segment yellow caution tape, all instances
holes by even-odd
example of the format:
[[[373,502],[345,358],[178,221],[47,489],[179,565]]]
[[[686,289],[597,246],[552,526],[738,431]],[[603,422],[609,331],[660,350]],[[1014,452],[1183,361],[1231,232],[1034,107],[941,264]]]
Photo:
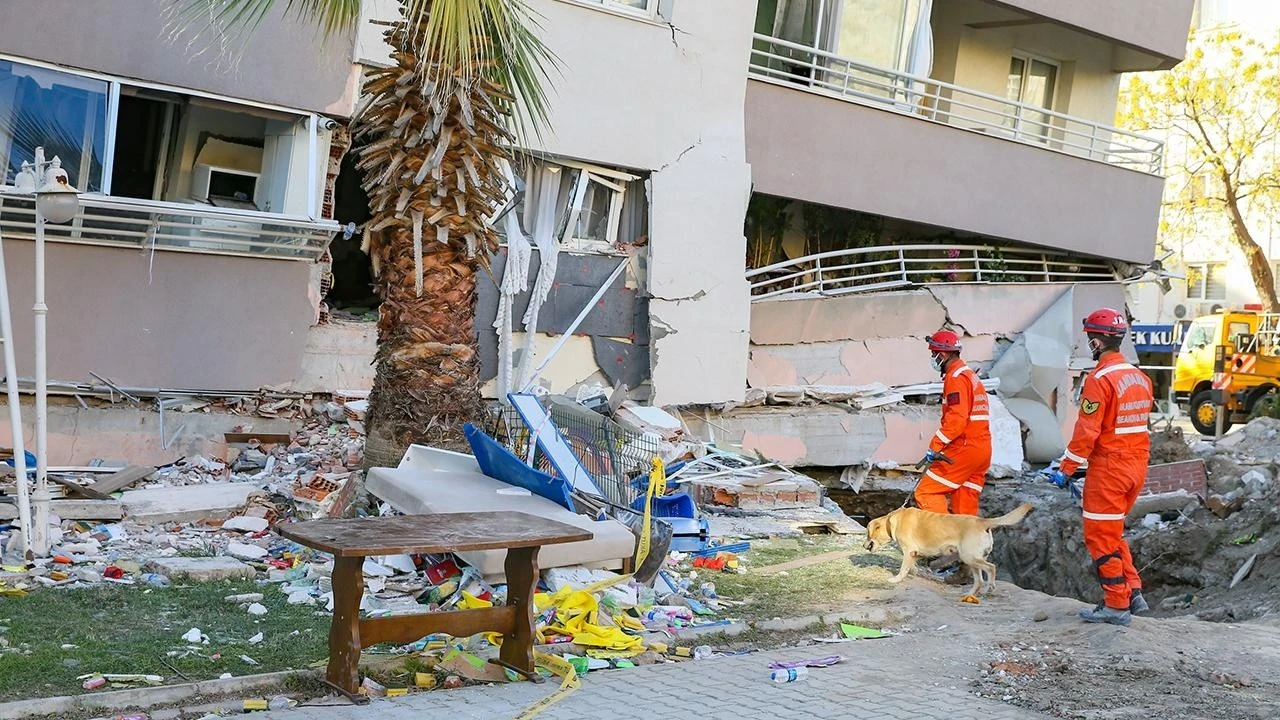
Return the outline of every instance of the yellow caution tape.
[[[529,720],[570,695],[581,686],[575,669],[571,663],[558,656],[535,652],[534,657],[535,665],[546,668],[555,675],[562,678],[561,684],[557,690],[550,695],[541,699],[522,710],[515,720]]]
[[[641,567],[649,554],[651,542],[651,525],[652,501],[656,493],[665,495],[666,487],[665,469],[661,458],[655,456],[652,461],[653,469],[650,474],[645,500],[643,518],[643,524],[634,567]]]

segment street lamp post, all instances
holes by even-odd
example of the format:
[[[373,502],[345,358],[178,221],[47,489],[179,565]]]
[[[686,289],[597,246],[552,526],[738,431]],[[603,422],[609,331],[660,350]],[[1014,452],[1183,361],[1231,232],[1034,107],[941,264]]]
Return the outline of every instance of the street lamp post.
[[[58,157],[46,162],[43,147],[37,147],[34,153],[34,167],[24,166],[14,184],[19,190],[35,192],[35,300],[34,305],[36,360],[35,438],[36,442],[36,487],[31,501],[34,508],[33,534],[28,546],[36,555],[47,555],[50,549],[49,527],[50,501],[47,473],[48,462],[47,443],[47,306],[45,302],[45,222],[64,223],[73,219],[80,209],[77,191],[71,185]]]

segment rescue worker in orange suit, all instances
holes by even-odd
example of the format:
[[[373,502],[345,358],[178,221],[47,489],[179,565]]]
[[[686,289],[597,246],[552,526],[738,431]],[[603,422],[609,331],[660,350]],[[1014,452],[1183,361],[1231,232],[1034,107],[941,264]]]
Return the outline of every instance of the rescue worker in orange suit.
[[[1085,380],[1073,436],[1057,470],[1050,472],[1048,480],[1065,489],[1078,467],[1087,466],[1082,495],[1084,538],[1104,594],[1104,602],[1093,609],[1082,609],[1080,616],[1085,622],[1130,625],[1131,615],[1149,609],[1141,591],[1142,585],[1128,545],[1123,536],[1125,520],[1145,482],[1150,450],[1148,421],[1153,402],[1152,384],[1145,373],[1126,361],[1120,352],[1121,342],[1128,332],[1127,320],[1119,311],[1100,308],[1082,321],[1096,365]]]
[[[954,331],[941,330],[927,338],[928,349],[932,355],[932,362],[943,376],[943,404],[941,424],[920,464],[928,467],[914,494],[918,507],[927,511],[968,515],[978,515],[979,499],[992,458],[992,445],[989,420],[989,401],[986,389],[976,373],[964,363],[960,356],[962,348],[959,337]],[[941,460],[944,455],[953,462],[947,463]]]

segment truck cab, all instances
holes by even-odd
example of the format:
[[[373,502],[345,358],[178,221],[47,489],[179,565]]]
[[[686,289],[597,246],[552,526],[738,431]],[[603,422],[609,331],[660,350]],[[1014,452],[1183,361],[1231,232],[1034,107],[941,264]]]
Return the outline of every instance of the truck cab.
[[[1218,408],[1212,392],[1217,348],[1225,345],[1227,371],[1230,377],[1223,427],[1224,431],[1237,422],[1245,422],[1261,401],[1274,402],[1272,396],[1280,387],[1280,316],[1247,309],[1225,311],[1196,318],[1184,333],[1182,345],[1175,361],[1174,391],[1179,404],[1187,410],[1193,425],[1202,434],[1213,435],[1216,427]]]

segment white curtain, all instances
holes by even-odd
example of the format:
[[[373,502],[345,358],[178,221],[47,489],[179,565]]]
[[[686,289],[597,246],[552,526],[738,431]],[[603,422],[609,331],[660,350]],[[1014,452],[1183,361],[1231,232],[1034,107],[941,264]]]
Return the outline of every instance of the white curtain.
[[[905,71],[912,76],[927,77],[931,74],[933,59],[933,38],[931,24],[931,15],[933,0],[918,0],[918,11],[914,27],[911,32]],[[913,81],[909,83],[911,92],[906,93],[906,103],[897,103],[900,110],[913,111],[920,105],[921,94],[925,89],[924,83]]]
[[[559,244],[557,213],[562,180],[564,173],[562,168],[532,165],[528,175],[531,181],[528,186],[531,190],[535,184],[532,180],[536,177],[536,199],[534,208],[533,227],[534,244],[540,252],[540,265],[523,322],[526,335],[518,370],[515,374],[514,390],[519,391],[529,380],[533,369],[534,345],[540,309],[553,286],[557,268]],[[530,215],[526,206],[526,218]]]

